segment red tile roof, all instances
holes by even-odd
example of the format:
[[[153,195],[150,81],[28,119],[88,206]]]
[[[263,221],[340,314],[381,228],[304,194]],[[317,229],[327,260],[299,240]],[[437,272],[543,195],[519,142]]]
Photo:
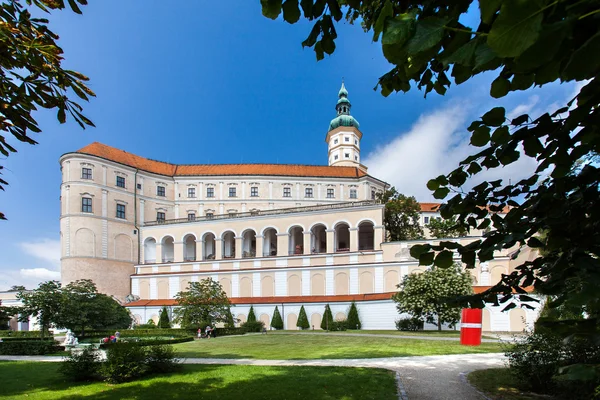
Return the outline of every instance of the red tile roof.
[[[439,207],[443,204],[441,203],[420,203],[421,208],[421,212],[439,212]],[[499,212],[504,214],[509,212],[510,211],[510,207],[509,206],[505,206],[503,210]]]
[[[320,177],[355,178],[367,176],[366,172],[356,167],[305,165],[281,164],[220,164],[178,165],[149,159],[112,147],[96,142],[77,150],[77,153],[92,155],[155,174],[170,176],[207,176],[230,175],[254,175]]]

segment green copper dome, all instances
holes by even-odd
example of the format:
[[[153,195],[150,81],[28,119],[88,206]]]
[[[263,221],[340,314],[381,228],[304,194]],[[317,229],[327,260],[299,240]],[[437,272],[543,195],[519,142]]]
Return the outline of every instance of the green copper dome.
[[[336,105],[337,116],[330,123],[329,127],[329,131],[337,128],[342,126],[359,128],[359,124],[357,120],[350,115],[351,103],[347,97],[348,93],[343,82],[338,94],[339,99]]]

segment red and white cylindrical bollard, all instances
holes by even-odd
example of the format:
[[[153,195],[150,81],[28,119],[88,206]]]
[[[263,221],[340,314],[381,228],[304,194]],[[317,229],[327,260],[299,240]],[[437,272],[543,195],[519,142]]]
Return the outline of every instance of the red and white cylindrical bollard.
[[[461,327],[460,342],[462,345],[477,346],[481,344],[482,324],[482,309],[462,309]]]

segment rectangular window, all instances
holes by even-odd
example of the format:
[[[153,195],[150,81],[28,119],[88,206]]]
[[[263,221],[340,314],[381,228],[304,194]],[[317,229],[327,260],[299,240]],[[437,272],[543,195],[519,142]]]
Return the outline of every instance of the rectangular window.
[[[429,222],[429,217],[424,217],[424,224],[428,224]]]
[[[157,222],[165,222],[166,216],[164,212],[157,212],[157,216],[156,218]]]
[[[116,217],[118,218],[125,219],[126,217],[126,206],[122,204],[117,204],[116,211]]]
[[[207,187],[207,192],[206,197],[209,198],[213,198],[214,196],[214,188],[212,187]]]
[[[334,142],[334,144],[338,144],[338,139],[335,139]]]
[[[338,160],[338,155],[335,155],[334,158],[336,160]]]
[[[345,158],[350,158],[350,154],[349,153],[345,153]]]
[[[284,187],[283,190],[283,197],[291,197],[291,188],[289,187]]]
[[[188,221],[195,221],[195,213],[188,213]]]
[[[92,169],[90,168],[82,168],[82,179],[92,179]]]
[[[142,184],[137,183],[139,184],[137,184],[137,189],[140,190],[142,189]]]
[[[352,199],[356,199],[357,197],[357,190],[355,189],[350,189],[350,196],[348,196]]]
[[[82,198],[82,210],[80,211],[87,213],[92,213],[92,199],[90,198],[84,198],[86,197]]]
[[[236,188],[234,187],[230,187],[229,190],[229,197],[236,197]]]
[[[355,145],[358,145],[358,142],[355,138],[354,144],[355,142]]]
[[[330,188],[328,188],[327,191],[327,198],[334,198],[334,189]]]
[[[196,189],[192,187],[190,188],[188,188],[188,198],[195,198],[196,196]]]
[[[163,198],[166,194],[165,193],[165,187],[163,186],[157,186],[157,196],[163,196]]]
[[[349,137],[345,137],[345,142],[349,142],[350,140],[350,138]]]
[[[258,197],[258,187],[251,187],[251,197]]]
[[[305,197],[308,198],[312,198],[313,196],[313,189],[311,188],[305,188]]]
[[[206,218],[209,219],[210,219],[215,215],[211,212],[207,212],[206,214]]]
[[[116,186],[118,187],[125,188],[125,178],[120,176],[117,176],[116,179]]]
[[[374,200],[376,199],[376,194],[375,190],[372,190],[371,193],[371,199]]]

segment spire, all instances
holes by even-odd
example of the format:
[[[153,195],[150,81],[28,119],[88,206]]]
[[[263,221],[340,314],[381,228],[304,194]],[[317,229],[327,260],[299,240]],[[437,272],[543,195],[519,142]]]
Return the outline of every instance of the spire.
[[[348,93],[346,89],[344,84],[344,80],[342,78],[342,84],[339,92],[338,95],[339,98],[346,97],[347,97]]]
[[[350,114],[351,104],[348,98],[348,92],[342,79],[341,87],[338,93],[338,100],[335,107],[336,109],[336,118],[333,119],[330,124],[329,131],[330,131],[340,126],[353,126],[359,129],[359,124]]]

